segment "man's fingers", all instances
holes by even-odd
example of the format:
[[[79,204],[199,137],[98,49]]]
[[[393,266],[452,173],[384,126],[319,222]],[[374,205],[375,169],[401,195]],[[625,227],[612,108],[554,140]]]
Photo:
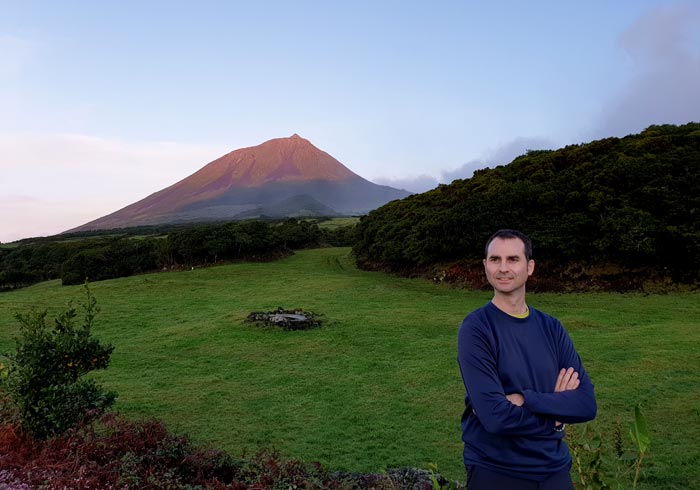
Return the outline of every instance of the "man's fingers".
[[[580,381],[578,377],[578,372],[576,372],[572,366],[567,369],[562,368],[559,373],[555,387],[555,392],[559,392],[564,391],[577,389],[580,384]]]
[[[577,388],[580,382],[578,378],[578,373],[574,371],[568,381],[566,389],[568,390],[572,390]]]
[[[564,391],[565,387],[563,380],[566,373],[566,369],[562,368],[559,373],[556,384],[555,385],[555,392],[557,392]]]
[[[562,391],[565,391],[569,389],[569,383],[570,381],[572,376],[575,372],[572,367],[569,367],[565,372],[565,373],[562,379]]]

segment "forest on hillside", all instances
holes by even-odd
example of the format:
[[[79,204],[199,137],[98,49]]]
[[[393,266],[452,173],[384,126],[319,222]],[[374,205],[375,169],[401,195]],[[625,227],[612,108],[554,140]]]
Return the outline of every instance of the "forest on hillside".
[[[533,285],[542,290],[585,290],[592,289],[633,290],[675,287],[679,285],[699,286],[700,258],[700,123],[651,126],[639,134],[618,138],[613,137],[554,150],[530,151],[506,165],[479,170],[471,177],[390,203],[373,211],[360,220],[353,250],[360,267],[406,274],[432,274],[436,279],[483,286],[481,264],[484,242],[498,228],[516,228],[529,235],[533,240],[537,265]]]
[[[0,291],[21,288],[38,282],[60,278],[63,285],[80,284],[86,280],[95,281],[164,270],[174,270],[229,261],[245,260],[260,261],[288,256],[293,250],[321,246],[350,246],[354,226],[342,226],[332,229],[319,227],[317,221],[290,218],[282,221],[253,220],[217,223],[204,223],[142,227],[92,232],[81,232],[42,238],[28,239],[0,247]]]

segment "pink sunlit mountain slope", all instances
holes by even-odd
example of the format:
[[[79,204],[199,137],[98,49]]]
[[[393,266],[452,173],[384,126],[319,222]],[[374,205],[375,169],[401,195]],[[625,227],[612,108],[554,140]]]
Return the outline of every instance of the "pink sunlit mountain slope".
[[[235,150],[211,162],[190,176],[131,205],[71,230],[75,231],[120,228],[168,223],[239,219],[254,217],[319,216],[363,214],[390,201],[408,196],[410,192],[372,183],[354,173],[330,155],[294,133],[292,137],[272,139],[257,146]]]

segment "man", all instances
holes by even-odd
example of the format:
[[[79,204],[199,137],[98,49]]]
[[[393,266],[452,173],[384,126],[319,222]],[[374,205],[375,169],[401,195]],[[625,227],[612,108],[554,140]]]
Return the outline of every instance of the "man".
[[[565,424],[583,422],[594,419],[597,410],[593,386],[568,335],[558,320],[526,305],[526,282],[535,269],[531,241],[526,235],[514,230],[499,230],[486,243],[484,265],[486,276],[494,291],[493,300],[466,316],[459,330],[458,361],[466,391],[465,402],[466,408],[461,420],[468,490],[518,490],[522,489],[555,490],[573,489],[570,473],[571,459],[564,440]]]

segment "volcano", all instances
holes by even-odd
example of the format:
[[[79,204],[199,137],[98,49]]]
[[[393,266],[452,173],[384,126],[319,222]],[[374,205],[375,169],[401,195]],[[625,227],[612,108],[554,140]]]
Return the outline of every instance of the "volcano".
[[[375,184],[354,173],[337,160],[295,133],[292,137],[272,139],[256,146],[235,150],[209,163],[190,176],[135,203],[69,231],[81,231],[173,223],[278,217],[362,215],[390,201],[411,195],[407,191]]]

